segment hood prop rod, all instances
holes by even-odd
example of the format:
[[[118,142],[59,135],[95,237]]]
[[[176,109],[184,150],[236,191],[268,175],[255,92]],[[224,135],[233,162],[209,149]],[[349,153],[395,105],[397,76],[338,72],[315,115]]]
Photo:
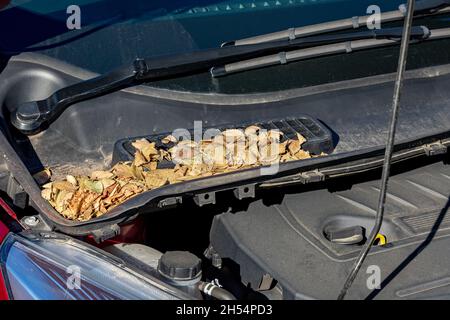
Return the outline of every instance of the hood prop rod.
[[[414,12],[415,0],[408,0],[407,11],[405,19],[399,57],[397,74],[395,84],[392,107],[392,114],[389,129],[383,165],[380,191],[375,222],[375,224],[368,239],[354,264],[338,297],[338,300],[343,300],[354,281],[379,232],[383,221],[385,206],[388,183],[390,172],[392,154],[394,147],[396,130],[403,83],[410,40],[411,31]]]

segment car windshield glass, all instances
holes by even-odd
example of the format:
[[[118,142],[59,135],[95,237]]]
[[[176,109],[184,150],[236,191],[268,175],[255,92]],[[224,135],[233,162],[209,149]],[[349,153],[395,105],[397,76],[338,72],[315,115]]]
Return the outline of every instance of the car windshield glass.
[[[80,0],[75,7],[71,1],[29,0],[1,0],[0,5],[0,47],[3,56],[12,56],[29,51],[40,53],[97,73],[106,73],[121,65],[128,64],[138,57],[155,57],[168,54],[187,53],[202,49],[218,47],[223,42],[286,29],[357,16],[364,16],[373,11],[374,0],[190,0],[156,1]],[[360,52],[349,55],[339,55],[291,63],[287,65],[270,67],[234,75],[214,80],[209,73],[156,82],[147,85],[183,91],[230,93],[251,93],[284,90],[368,76],[395,71],[398,47],[392,47]],[[449,39],[421,44],[411,50],[410,68],[417,68],[450,62]],[[448,27],[449,14],[423,19],[417,19],[417,23],[433,27]],[[377,0],[376,5],[382,12],[396,10],[405,0]],[[387,23],[385,27],[395,27],[402,23]]]

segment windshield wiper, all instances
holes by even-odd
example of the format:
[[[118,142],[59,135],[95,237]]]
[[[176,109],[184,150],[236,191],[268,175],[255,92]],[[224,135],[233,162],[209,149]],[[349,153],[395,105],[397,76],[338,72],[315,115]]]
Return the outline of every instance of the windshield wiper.
[[[368,21],[371,16],[355,16],[350,18],[326,22],[317,24],[294,28],[290,28],[286,30],[275,32],[223,43],[222,46],[237,46],[282,40],[289,39],[294,39],[302,37],[327,33],[349,29],[356,29],[366,26]],[[450,13],[450,0],[422,0],[416,2],[414,13],[415,16],[421,16],[448,13]],[[405,4],[400,5],[398,10],[381,13],[380,22],[383,23],[403,20],[407,11],[407,5]]]
[[[339,54],[346,54],[358,51],[395,45],[399,43],[398,39],[390,38],[392,39],[367,39],[350,41],[304,49],[295,50],[287,52],[279,52],[275,54],[237,62],[211,68],[210,72],[213,77],[219,77],[240,72],[262,68],[274,65],[286,64],[291,62]],[[424,31],[429,33],[429,36],[420,40],[434,40],[450,38],[450,28],[443,28]],[[418,43],[419,39],[411,38],[411,44]],[[417,28],[426,28],[424,27],[413,27],[412,31],[416,32]]]
[[[224,47],[183,54],[147,59],[138,59],[130,66],[123,67],[104,75],[60,89],[44,100],[27,102],[20,105],[11,113],[11,123],[24,134],[34,134],[45,128],[54,121],[72,104],[110,93],[137,84],[204,72],[210,70],[212,67],[273,54],[282,51],[295,50],[338,43],[345,41],[354,41],[366,39],[384,39],[396,41],[401,38],[402,28],[391,28],[393,29],[371,30],[341,34],[321,35],[289,40],[282,40],[273,42],[239,46]],[[430,33],[426,27],[416,27],[412,29],[411,39],[416,40],[426,39]]]

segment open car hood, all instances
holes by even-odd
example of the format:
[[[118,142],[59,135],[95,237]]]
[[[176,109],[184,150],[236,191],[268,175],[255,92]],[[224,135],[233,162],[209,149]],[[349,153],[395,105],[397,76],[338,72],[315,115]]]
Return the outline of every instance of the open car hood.
[[[327,170],[339,175],[359,170],[367,170],[380,165],[379,161],[385,151],[383,143],[393,78],[393,74],[307,88],[276,94],[266,94],[274,100],[268,102],[259,95],[240,97],[198,95],[195,103],[188,101],[189,94],[144,88],[127,89],[104,97],[72,106],[56,123],[54,127],[31,139],[18,136],[4,123],[0,142],[5,168],[29,197],[33,206],[41,212],[47,223],[57,230],[74,235],[94,234],[100,240],[113,236],[117,230],[117,225],[140,214],[149,214],[153,211],[180,204],[187,199],[193,199],[199,205],[213,204],[217,192],[226,192],[239,199],[252,198],[259,188],[288,183],[308,183],[330,178],[333,174],[326,174]],[[103,216],[84,222],[76,222],[65,219],[58,213],[41,197],[39,187],[31,176],[38,169],[30,159],[30,151],[45,167],[70,162],[69,158],[81,159],[92,156],[100,143],[109,145],[105,153],[111,155],[114,142],[120,138],[150,134],[149,127],[157,134],[182,126],[189,127],[200,112],[203,120],[213,125],[237,121],[258,122],[278,116],[294,116],[306,113],[321,121],[335,133],[335,151],[330,155],[319,158],[282,163],[274,176],[261,176],[259,167],[170,185],[140,194],[113,209]],[[414,156],[439,154],[439,148],[446,149],[450,135],[447,124],[449,120],[450,95],[445,89],[450,81],[450,65],[410,71],[405,86],[405,104],[401,112],[396,154],[399,160]],[[9,112],[8,107],[28,92],[41,88],[36,81],[24,84],[23,78],[31,79],[29,71],[40,80],[51,79],[56,87],[75,81],[81,73],[72,72],[74,68],[32,55],[28,55],[25,60],[13,60],[0,78],[3,89],[0,93],[0,98],[4,106],[4,113]],[[101,131],[95,139],[90,140],[85,136],[97,112],[102,115],[107,109],[113,117],[119,116],[125,123],[101,123]],[[65,158],[58,151],[60,140],[75,147],[73,153]],[[146,121],[132,117],[133,112],[145,115]],[[165,111],[175,113],[175,117],[168,117]],[[163,127],[155,125],[165,119]],[[234,100],[241,99],[241,103],[229,103]],[[123,110],[124,103],[128,106],[128,112]],[[364,120],[357,114],[366,115]],[[434,98],[439,91],[439,100]]]

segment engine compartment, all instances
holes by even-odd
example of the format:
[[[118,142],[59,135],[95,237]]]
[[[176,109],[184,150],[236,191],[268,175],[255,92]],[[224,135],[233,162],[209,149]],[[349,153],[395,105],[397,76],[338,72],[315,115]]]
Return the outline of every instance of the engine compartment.
[[[265,194],[247,207],[229,211],[214,218],[210,236],[212,245],[222,257],[231,259],[241,266],[240,272],[244,283],[248,283],[254,288],[258,288],[264,275],[269,274],[283,289],[283,296],[287,299],[334,299],[342,284],[342,280],[352,264],[373,225],[380,182],[378,172],[361,178],[351,186],[341,178],[333,182],[340,189],[313,187],[292,187],[282,192],[278,198]],[[367,276],[365,266],[350,293],[350,299],[373,298],[388,299],[411,298],[436,298],[446,288],[431,288],[422,292],[420,285],[443,278],[448,257],[439,253],[439,248],[449,241],[449,229],[448,218],[450,186],[448,182],[450,167],[443,163],[449,158],[432,161],[416,161],[415,168],[409,167],[407,172],[404,166],[396,166],[390,181],[386,205],[386,213],[380,233],[386,238],[386,244],[378,246],[370,252],[366,266],[378,266],[386,280],[381,291],[374,291],[366,286]],[[325,237],[326,229],[331,226],[337,230],[359,225],[364,229],[363,241],[357,244],[334,243]],[[415,288],[405,294],[404,289]]]
[[[89,225],[66,222],[40,196],[39,188],[30,176],[46,167],[50,167],[56,178],[70,174],[81,175],[94,170],[104,170],[111,165],[115,142],[121,139],[169,132],[177,128],[191,128],[194,121],[201,120],[204,126],[211,127],[235,123],[254,123],[306,114],[318,120],[332,132],[334,152],[332,156],[303,161],[301,165],[287,164],[276,178],[316,169],[330,161],[337,161],[349,155],[373,151],[385,143],[394,78],[391,74],[269,94],[233,95],[194,94],[139,86],[73,105],[48,129],[38,135],[27,137],[13,130],[8,123],[8,115],[18,103],[44,98],[57,89],[83,79],[91,78],[93,74],[49,58],[33,54],[25,54],[12,59],[0,77],[0,94],[3,133],[11,147],[23,163],[4,160],[1,167],[0,188],[13,199],[18,207],[30,204],[55,230],[92,241],[93,231],[104,230],[97,239],[106,247],[110,238],[130,243],[140,243],[161,252],[180,250],[192,252],[203,259],[205,281],[219,279],[237,298],[250,299],[334,298],[362,243],[347,245],[332,243],[324,236],[326,228],[344,229],[356,225],[366,230],[371,227],[378,190],[379,171],[287,188],[256,188],[255,195],[241,198],[234,193],[237,188],[260,185],[257,174],[251,170],[214,178],[199,179],[191,184],[168,186],[129,201],[126,214],[118,211],[114,221],[107,217]],[[389,243],[378,247],[367,259],[395,277],[405,266],[414,270],[398,277],[382,293],[372,296],[382,298],[402,298],[420,294],[423,290],[402,291],[446,276],[447,258],[440,255],[446,244],[448,224],[442,218],[448,210],[448,168],[443,162],[447,157],[414,160],[394,175],[388,198],[388,216],[381,231]],[[397,141],[408,141],[447,132],[450,119],[450,93],[446,89],[450,81],[450,65],[408,71],[397,133]],[[355,298],[368,297],[364,279],[361,275],[349,295]],[[403,260],[417,251],[418,260],[400,267]],[[213,194],[214,202],[198,202],[198,195]],[[446,294],[445,288],[439,287],[429,294],[434,297]],[[181,197],[182,201],[160,206],[161,201]],[[439,239],[432,242],[426,239],[432,235]],[[144,209],[142,204],[150,201],[154,201]],[[426,250],[420,249],[425,242]]]

